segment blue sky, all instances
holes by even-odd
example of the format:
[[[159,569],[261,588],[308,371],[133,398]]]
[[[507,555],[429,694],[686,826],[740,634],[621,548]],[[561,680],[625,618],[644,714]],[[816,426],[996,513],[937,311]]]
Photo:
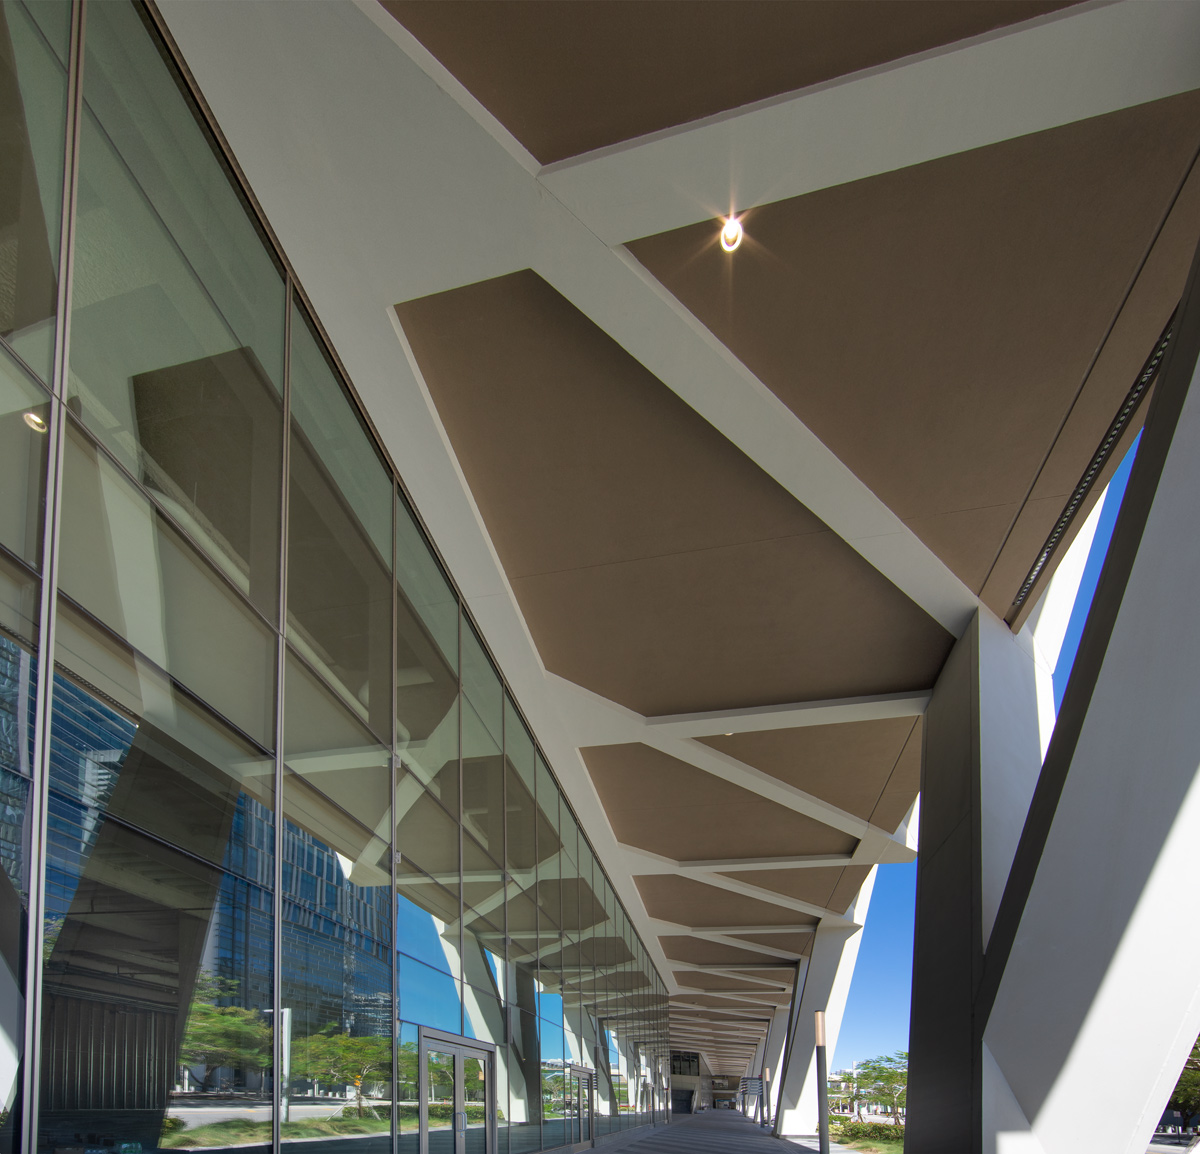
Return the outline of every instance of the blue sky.
[[[848,1068],[853,1062],[908,1049],[908,1036],[916,873],[916,863],[881,865],[878,872],[837,1046],[831,1058],[830,1069]]]
[[[851,1063],[908,1049],[908,1035],[915,900],[916,862],[902,865],[884,865],[879,868],[837,1046],[830,1060],[831,1071],[850,1067]],[[1140,432],[1109,484],[1053,678],[1056,710],[1061,703],[1140,440]]]

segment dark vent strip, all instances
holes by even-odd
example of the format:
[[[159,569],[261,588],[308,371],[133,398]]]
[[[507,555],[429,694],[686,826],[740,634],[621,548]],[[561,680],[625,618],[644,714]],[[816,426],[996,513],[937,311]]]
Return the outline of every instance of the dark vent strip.
[[[1109,427],[1017,593],[1006,619],[1011,622],[1024,604],[1048,562],[1055,552],[1144,398],[1157,374],[1173,335],[1178,308],[1167,323],[1155,346]]]

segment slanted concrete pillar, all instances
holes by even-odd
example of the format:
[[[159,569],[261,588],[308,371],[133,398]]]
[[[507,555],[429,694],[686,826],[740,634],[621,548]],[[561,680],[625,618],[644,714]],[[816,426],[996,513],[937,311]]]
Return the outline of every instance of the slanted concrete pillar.
[[[828,1053],[834,1054],[861,940],[861,929],[866,919],[876,872],[872,869],[844,923],[829,925],[824,922],[817,928],[807,968],[801,979],[801,993],[797,998],[787,1051],[784,1056],[778,1110],[774,1131],[777,1135],[798,1136],[816,1134],[818,1101],[815,1053],[814,1011],[825,1010]]]
[[[956,647],[938,683],[926,720],[906,1148],[920,1154],[1142,1154],[1200,1026],[1200,987],[1196,975],[1200,925],[1180,912],[1200,861],[1200,614],[1196,593],[1200,555],[1200,389],[1195,382],[1200,346],[1200,265],[1194,265],[1176,333],[1158,382],[1143,438],[1062,706],[1023,823],[1016,820],[1028,795],[1026,710],[1020,637],[1008,648],[982,612]]]

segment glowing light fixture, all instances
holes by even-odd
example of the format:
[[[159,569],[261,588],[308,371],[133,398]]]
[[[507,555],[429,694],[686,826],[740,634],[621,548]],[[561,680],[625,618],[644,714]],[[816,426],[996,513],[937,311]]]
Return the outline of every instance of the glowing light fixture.
[[[32,411],[28,411],[23,414],[23,418],[25,422],[30,428],[39,433],[46,433],[48,430],[48,426],[45,420],[39,415]]]
[[[729,252],[735,251],[741,243],[743,238],[743,228],[739,219],[731,214],[725,221],[720,234],[720,243],[724,251]]]

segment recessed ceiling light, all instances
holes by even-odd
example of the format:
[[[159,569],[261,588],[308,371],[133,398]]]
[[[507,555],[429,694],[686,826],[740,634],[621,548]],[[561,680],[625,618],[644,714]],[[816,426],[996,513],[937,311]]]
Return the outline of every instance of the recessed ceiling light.
[[[45,420],[38,414],[32,411],[28,411],[23,414],[23,418],[25,422],[30,428],[39,433],[46,433],[48,430],[48,426]]]
[[[739,219],[731,214],[724,222],[720,235],[720,243],[725,252],[733,252],[738,248],[743,238],[743,228]]]

